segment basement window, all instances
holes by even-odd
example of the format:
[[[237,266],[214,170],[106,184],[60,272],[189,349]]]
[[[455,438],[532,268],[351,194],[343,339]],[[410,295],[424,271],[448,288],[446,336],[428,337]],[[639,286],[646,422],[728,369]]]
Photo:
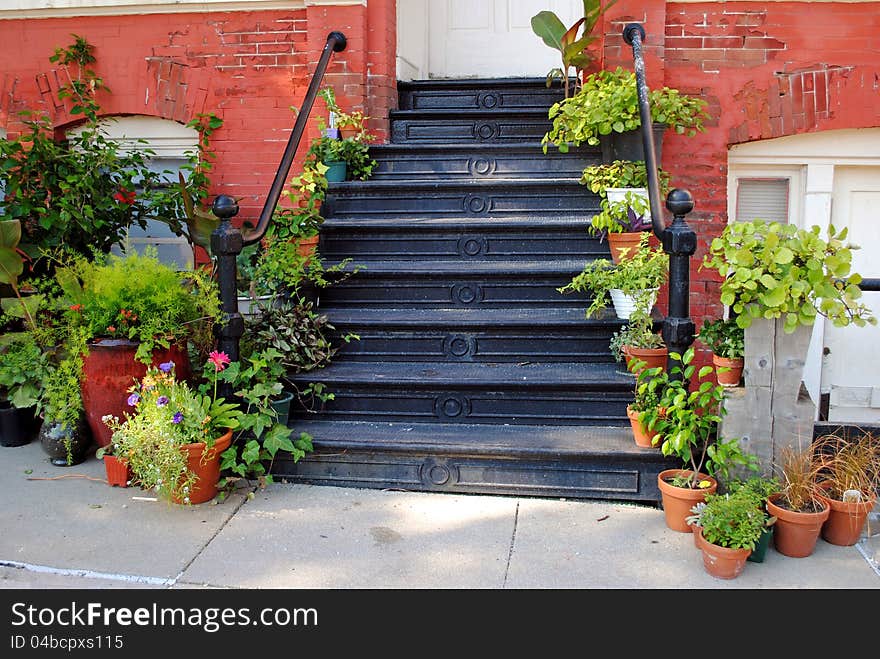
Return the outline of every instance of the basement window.
[[[773,222],[787,223],[789,219],[789,200],[790,178],[738,178],[736,190],[736,207],[734,220],[740,222],[749,222],[757,218]]]
[[[177,173],[188,161],[188,154],[198,152],[198,134],[196,130],[170,120],[146,116],[112,117],[101,124],[105,134],[119,145],[121,151],[128,149],[151,150],[153,154],[149,162],[150,171],[159,174],[165,173],[167,185],[177,185]],[[111,253],[122,255],[126,246],[138,253],[148,244],[154,247],[161,262],[181,270],[191,270],[194,266],[194,252],[185,237],[174,234],[166,222],[154,220],[147,222],[146,228],[131,226],[125,244],[112,247]]]

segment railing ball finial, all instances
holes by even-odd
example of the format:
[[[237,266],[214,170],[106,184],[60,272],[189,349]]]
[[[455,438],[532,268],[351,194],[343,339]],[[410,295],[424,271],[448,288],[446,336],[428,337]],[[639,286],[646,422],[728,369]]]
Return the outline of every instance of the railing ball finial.
[[[334,52],[339,52],[343,51],[346,47],[347,43],[347,39],[343,33],[338,31],[333,31],[328,34],[327,40],[334,40],[332,48]]]
[[[646,33],[642,25],[638,23],[629,23],[624,28],[622,36],[626,44],[632,47],[635,33],[639,33],[640,41],[644,41],[646,37]]]
[[[695,204],[693,196],[688,190],[676,188],[670,191],[667,196],[666,205],[667,209],[675,216],[680,217],[690,213],[693,209]]]
[[[222,221],[228,220],[237,215],[239,211],[239,206],[234,198],[228,195],[221,194],[216,197],[212,205],[212,211],[214,215]]]

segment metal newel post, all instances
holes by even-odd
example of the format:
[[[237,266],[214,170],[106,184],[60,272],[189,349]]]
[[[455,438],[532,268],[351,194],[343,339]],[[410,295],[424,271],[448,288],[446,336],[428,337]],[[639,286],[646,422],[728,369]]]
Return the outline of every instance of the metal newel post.
[[[239,208],[235,199],[227,195],[218,195],[212,205],[213,214],[220,219],[220,225],[211,233],[211,248],[216,260],[217,277],[221,300],[223,316],[223,323],[217,328],[218,344],[219,350],[226,353],[232,361],[238,361],[240,357],[239,346],[240,339],[244,332],[244,323],[238,309],[236,282],[237,278],[236,261],[243,247],[243,239],[240,230],[231,224],[231,219],[237,215]],[[220,383],[221,394],[227,399],[231,398],[231,387],[225,383]]]
[[[690,257],[696,252],[696,232],[686,224],[684,216],[694,209],[694,199],[688,190],[672,189],[667,196],[666,206],[673,214],[673,223],[661,234],[661,240],[664,251],[669,255],[669,283],[668,312],[662,330],[662,337],[670,353],[684,354],[694,341],[695,325],[690,317],[689,300]],[[667,364],[670,369],[677,363],[670,359]]]

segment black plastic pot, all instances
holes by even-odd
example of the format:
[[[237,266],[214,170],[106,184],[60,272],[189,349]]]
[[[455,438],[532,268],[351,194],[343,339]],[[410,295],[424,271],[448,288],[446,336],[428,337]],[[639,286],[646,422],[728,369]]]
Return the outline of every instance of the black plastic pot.
[[[0,401],[0,446],[9,447],[22,446],[28,444],[36,437],[40,424],[40,419],[36,416],[36,407],[20,408],[13,407],[9,401]]]
[[[60,422],[45,420],[40,430],[39,436],[43,450],[48,454],[54,466],[71,466],[83,462],[87,456],[93,443],[93,439],[84,415],[78,419],[76,424],[62,428]],[[68,440],[70,445],[70,450],[68,456]]]
[[[616,160],[639,161],[645,160],[641,129],[638,129],[621,133],[613,131],[609,134],[600,136],[600,147],[602,155],[602,163],[609,164]],[[668,126],[664,124],[653,123],[652,128],[657,166],[659,167],[661,162],[663,136]]]
[[[753,551],[746,560],[750,562],[762,563],[764,559],[773,531],[772,527],[766,527],[762,533]]]

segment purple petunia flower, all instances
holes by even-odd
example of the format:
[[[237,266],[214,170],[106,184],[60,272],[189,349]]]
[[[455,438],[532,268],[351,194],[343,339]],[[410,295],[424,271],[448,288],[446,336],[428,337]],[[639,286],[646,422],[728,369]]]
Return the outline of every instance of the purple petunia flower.
[[[175,364],[172,360],[168,362],[162,363],[159,364],[159,367],[162,372],[169,373],[174,368]]]
[[[136,393],[132,393],[128,398],[127,400],[127,404],[132,407],[137,405],[140,400],[140,396]]]
[[[156,403],[158,407],[162,407],[168,404],[169,400],[168,396],[163,395],[158,397]]]
[[[183,418],[183,414],[179,411],[174,414],[172,421],[174,424],[178,424],[182,422]]]

